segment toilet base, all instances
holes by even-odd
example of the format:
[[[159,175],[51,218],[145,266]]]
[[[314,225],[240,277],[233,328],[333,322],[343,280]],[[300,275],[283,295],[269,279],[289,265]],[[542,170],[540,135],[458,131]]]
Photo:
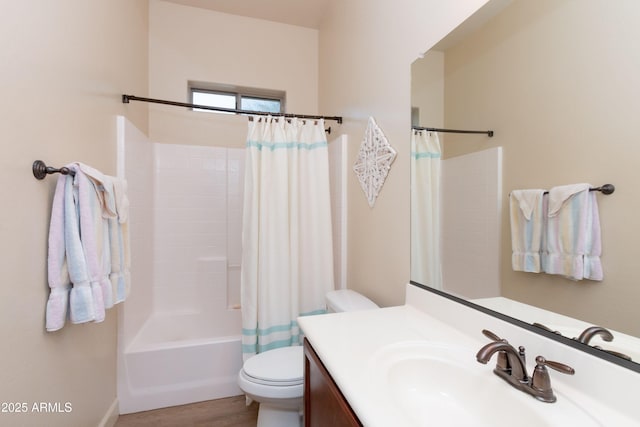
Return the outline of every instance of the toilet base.
[[[278,407],[269,405],[268,403],[260,403],[258,413],[257,427],[302,427],[302,419],[301,412],[296,409],[285,409]]]

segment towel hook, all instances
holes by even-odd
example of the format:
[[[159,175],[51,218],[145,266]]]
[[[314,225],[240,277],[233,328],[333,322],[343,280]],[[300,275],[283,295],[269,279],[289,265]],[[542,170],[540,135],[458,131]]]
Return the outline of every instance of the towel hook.
[[[40,180],[45,179],[46,175],[56,173],[60,173],[64,175],[68,175],[75,176],[75,172],[66,167],[59,168],[55,168],[48,166],[41,160],[37,160],[33,162],[32,168],[33,174],[36,179]]]

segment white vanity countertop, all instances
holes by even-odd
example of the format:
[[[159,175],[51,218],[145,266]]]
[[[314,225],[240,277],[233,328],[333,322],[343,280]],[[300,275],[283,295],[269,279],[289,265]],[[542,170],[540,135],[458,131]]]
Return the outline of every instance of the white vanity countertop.
[[[551,404],[539,402],[532,397],[511,387],[492,373],[497,358],[495,354],[486,366],[475,361],[476,352],[489,341],[480,331],[486,326],[474,323],[473,328],[477,333],[464,333],[411,305],[401,306],[354,312],[338,313],[298,318],[299,325],[356,414],[365,426],[384,427],[395,425],[406,427],[428,425],[429,420],[422,420],[414,414],[409,414],[383,389],[384,380],[376,363],[381,352],[393,345],[411,342],[428,342],[435,345],[453,346],[464,355],[468,353],[469,363],[466,367],[475,370],[475,365],[488,384],[499,384],[521,404],[540,410],[551,426],[560,424],[554,424],[567,402],[586,408],[591,416],[597,416],[594,425],[621,427],[625,426],[640,425],[640,418],[636,421],[573,389],[571,384],[561,383],[562,374],[551,371],[552,384],[558,395],[558,402]],[[535,358],[535,354],[528,353],[528,360]],[[568,360],[557,360],[570,364]],[[517,348],[517,342],[511,341]]]
[[[454,342],[459,346],[469,346],[471,359],[475,357],[475,352],[484,344],[480,341],[476,341],[412,307],[408,305],[354,312],[338,313],[298,318],[298,322],[309,341],[364,426],[408,426],[412,425],[395,406],[384,400],[377,393],[374,375],[375,369],[371,364],[374,357],[379,350],[390,345],[409,341]]]

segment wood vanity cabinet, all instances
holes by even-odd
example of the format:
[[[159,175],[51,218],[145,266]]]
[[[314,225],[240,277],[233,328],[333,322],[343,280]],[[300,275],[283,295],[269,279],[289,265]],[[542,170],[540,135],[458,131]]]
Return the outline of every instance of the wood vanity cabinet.
[[[304,427],[341,427],[362,426],[362,425],[326,369],[309,342],[305,338],[304,343],[305,364],[304,381]]]

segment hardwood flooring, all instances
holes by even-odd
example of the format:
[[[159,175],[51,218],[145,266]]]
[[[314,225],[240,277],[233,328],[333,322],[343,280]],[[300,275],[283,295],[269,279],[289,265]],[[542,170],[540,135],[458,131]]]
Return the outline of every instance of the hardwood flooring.
[[[248,407],[245,403],[245,395],[202,402],[124,415],[120,415],[114,427],[245,427],[255,427],[257,422],[258,404],[254,402]]]

